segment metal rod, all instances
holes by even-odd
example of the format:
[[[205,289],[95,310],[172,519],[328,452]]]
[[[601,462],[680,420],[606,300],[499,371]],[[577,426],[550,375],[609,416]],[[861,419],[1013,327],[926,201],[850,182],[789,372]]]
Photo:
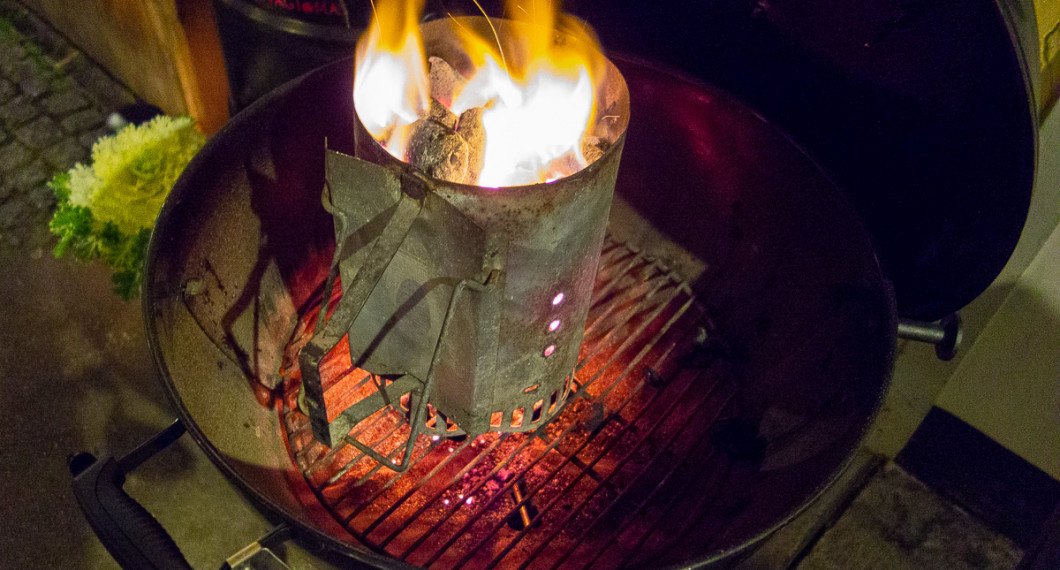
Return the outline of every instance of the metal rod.
[[[333,485],[342,477],[352,469],[362,459],[368,456],[358,449],[355,456],[351,458],[348,462],[333,475],[326,480],[322,488],[327,488]],[[379,445],[391,437],[401,428],[403,424],[399,422],[395,422],[392,428],[382,436],[373,441],[371,445]],[[369,424],[365,428],[360,430],[356,435],[363,433],[381,422],[386,417],[385,413],[375,420],[370,422],[363,422]],[[349,445],[348,441],[344,438],[340,445],[332,449],[340,449]],[[349,437],[354,437],[356,434],[351,433]],[[322,459],[318,464],[324,462]]]
[[[168,426],[149,440],[142,443],[133,450],[118,460],[118,464],[126,473],[134,470],[145,461],[178,439],[185,433],[186,429],[181,419],[176,419]]]
[[[650,318],[645,320],[635,333],[631,334],[602,369],[594,378],[598,378],[604,370],[608,369],[629,345],[631,340],[640,336],[649,324],[654,321],[669,302],[656,309]],[[593,438],[589,437],[558,467],[550,474],[549,478],[537,484],[529,494],[527,501],[538,493],[564,466],[568,464],[588,445]],[[536,518],[540,519],[558,502],[559,498],[586,474],[586,470],[582,469],[576,478],[567,484],[538,514]],[[607,444],[604,449],[587,468],[592,468],[620,439],[622,434],[631,429],[633,422],[628,422]],[[618,385],[631,371],[637,367],[646,354],[642,350],[627,366],[608,390]],[[517,534],[503,551],[490,563],[491,568],[503,557],[524,537],[528,529],[524,529]],[[487,537],[478,543],[457,565],[461,565],[467,561],[471,555],[482,547],[487,539],[497,532],[501,525],[497,525]],[[659,398],[664,391],[657,391],[642,410],[640,416]],[[628,403],[640,390],[644,384],[643,380],[630,394],[623,404]],[[649,345],[655,345],[667,331],[663,330],[650,341]],[[610,415],[616,415],[617,411]]]
[[[932,323],[907,319],[899,319],[897,327],[897,334],[899,338],[921,342],[934,344],[937,357],[941,360],[948,361],[954,357],[959,349],[963,339],[963,329],[961,319],[958,313],[953,313],[936,322]]]
[[[680,288],[659,305],[652,313],[636,330],[628,335],[620,345],[612,352],[611,357],[589,381],[583,385],[583,389],[578,394],[585,394],[584,389],[600,378],[621,355],[644,331],[675,298]],[[605,346],[605,340],[624,324],[642,313],[651,299],[664,287],[668,285],[673,285],[679,282],[663,274],[661,281],[649,294],[643,296],[634,308],[627,313],[628,317],[621,323],[610,329],[595,345],[601,349]],[[592,439],[587,439],[541,482],[531,490],[527,499],[531,498],[560,472]],[[491,538],[504,524],[503,519],[493,527],[486,537],[482,538],[455,566],[461,566]],[[468,528],[473,520],[461,527],[461,531],[455,536],[426,563],[433,564],[452,544],[461,533]],[[553,450],[577,425],[572,423],[548,447]],[[611,388],[618,385],[629,371],[633,369],[638,363],[639,358],[633,361],[627,368],[612,384]],[[609,314],[618,308],[622,303],[610,303],[605,310],[605,314]],[[544,457],[544,453],[525,469],[524,473]],[[646,264],[644,269],[651,270],[659,269],[653,264]],[[604,320],[602,315],[595,320],[594,325]],[[633,390],[626,402],[631,400],[637,390]],[[578,365],[580,369],[590,358],[586,359]],[[518,535],[516,540],[524,534],[525,530]],[[639,254],[637,259],[643,259]],[[657,342],[658,338],[651,342]]]
[[[438,472],[470,445],[471,441],[470,438],[463,442],[457,447],[451,451],[445,459],[437,464],[430,472],[420,479],[419,484],[416,488],[425,484],[427,480]],[[353,518],[367,507],[375,503],[379,496],[389,488],[391,484],[400,478],[400,474],[394,474],[388,484],[382,488],[369,500],[365,501],[342,522],[347,525]],[[402,502],[411,495],[407,494],[388,509],[370,525],[364,530],[364,534],[369,534],[381,523],[383,519],[399,507]]]
[[[692,387],[697,385],[696,381],[703,373],[690,376],[689,381],[678,397],[672,398],[670,404],[651,427],[646,432],[643,428],[637,431],[639,436],[636,442],[617,463],[605,479],[604,484],[599,485],[573,506],[564,521],[550,532],[530,554],[521,567],[525,568],[556,536],[581,510],[612,477],[622,469],[641,447],[646,444],[660,427],[673,417],[674,411],[685,399]],[[680,426],[671,433],[664,444],[658,447],[651,459],[645,462],[645,469],[630,481],[628,489],[669,446],[691,421],[706,401],[710,399],[719,384],[715,383],[707,389]],[[595,465],[610,451],[611,446],[607,446],[590,465]],[[543,509],[542,514],[556,504],[561,496],[558,496]],[[616,443],[621,437],[621,433],[611,440]],[[493,561],[498,562],[505,553],[503,553]],[[627,427],[632,428],[632,422]],[[591,526],[584,530],[590,530]]]
[[[467,564],[484,544],[496,539],[497,533],[511,519],[524,527],[492,564],[510,556],[516,545],[525,538],[534,537],[527,549],[540,546],[541,535],[526,533],[530,528],[538,526],[550,508],[554,513],[561,497],[551,497],[543,514],[531,505],[534,500],[541,501],[544,489],[562,485],[566,478],[557,479],[569,466],[576,467],[576,480],[566,486],[572,495],[561,494],[563,499],[576,504],[585,503],[606,487],[619,496],[632,492],[629,486],[618,489],[602,483],[618,477],[617,473],[626,463],[613,467],[610,460],[594,482],[584,478],[607,456],[615,453],[613,430],[599,429],[615,419],[636,399],[631,418],[620,423],[619,432],[634,424],[659,407],[658,396],[666,401],[682,390],[697,384],[693,378],[686,387],[684,382],[675,382],[674,386],[653,391],[651,399],[642,397],[645,383],[642,379],[626,395],[625,389],[616,410],[606,414],[603,423],[587,433],[580,421],[572,421],[550,439],[543,439],[544,449],[539,444],[530,455],[525,453],[547,426],[526,434],[504,434],[473,456],[454,451],[449,460],[436,455],[445,452],[436,445],[416,446],[408,466],[413,469],[430,456],[450,464],[455,460],[462,468],[456,477],[439,485],[427,485],[432,473],[420,474],[395,502],[380,502],[401,478],[400,474],[393,473],[385,483],[378,479],[378,466],[355,482],[339,480],[363,458],[363,454],[348,462],[323,487],[309,480],[324,505],[359,540],[374,551],[390,553],[410,562],[431,565],[439,561],[446,566]],[[593,373],[589,378],[571,381],[578,386],[570,401],[601,402],[621,385],[630,386],[630,375],[645,359],[657,361],[653,369],[661,369],[674,361],[671,353],[680,342],[694,332],[694,327],[677,326],[683,320],[710,324],[710,319],[697,304],[691,289],[658,261],[649,260],[625,246],[608,239],[604,246],[590,310],[590,318],[585,335],[585,353],[574,370],[592,369]],[[453,490],[459,484],[461,491],[475,497],[474,508],[459,500],[442,509],[436,508],[443,495]],[[608,434],[594,460],[577,467],[573,463],[588,446],[600,441],[599,434]],[[326,467],[331,472],[331,465],[340,455],[335,449],[318,456],[311,466],[313,472]],[[541,477],[531,475],[553,451],[559,453],[565,458],[557,467],[547,468]],[[302,457],[314,456],[313,446],[303,439],[290,439],[293,453]],[[286,398],[285,403],[292,413],[284,414],[289,435],[303,420]],[[520,460],[517,474],[508,477],[499,489],[494,482],[501,469],[508,469],[515,459]],[[390,410],[378,417],[357,426],[355,433],[371,432],[378,427],[361,431],[365,424],[382,421],[396,414]],[[351,491],[370,481],[384,484],[360,496]],[[509,436],[520,438],[515,448],[506,445],[504,453],[498,452],[500,442]],[[377,506],[385,509],[373,519],[358,516],[366,509]],[[683,450],[689,438],[681,427],[670,439],[681,438],[679,446]],[[376,444],[390,447],[385,442],[406,422],[402,421]],[[412,527],[427,512],[440,514],[430,516],[430,525],[422,524]],[[557,537],[564,524],[553,530],[553,522],[548,522],[544,530]],[[493,467],[488,471],[474,468],[488,458],[493,458],[487,465]],[[368,539],[367,534],[387,533],[381,541]],[[416,554],[423,546],[429,544],[431,554]],[[472,537],[483,537],[479,530],[488,534],[479,542],[467,542]],[[702,463],[701,453],[685,460]],[[474,441],[468,438],[459,449],[463,451]],[[501,500],[513,498],[515,505],[510,508]],[[471,532],[472,525],[487,521],[481,528]],[[326,487],[331,487],[328,499],[320,494]],[[588,389],[598,383],[605,384],[589,393]],[[716,394],[704,396],[705,401],[718,398]],[[407,534],[410,527],[416,528],[416,536]],[[457,544],[466,545],[454,552],[450,550]],[[623,370],[613,370],[620,361],[623,365]],[[576,534],[583,530],[566,528]],[[548,521],[560,520],[553,514]],[[617,539],[615,535],[609,535],[612,543]],[[498,505],[503,509],[497,519]],[[406,513],[403,517],[394,516],[399,512]],[[344,380],[342,389],[349,387]],[[420,559],[429,556],[426,562]]]
[[[460,470],[438,491],[411,516],[410,516],[380,543],[384,547],[403,531],[426,510],[428,505],[440,498],[444,493],[469,472],[485,457],[507,438],[502,436],[495,439],[487,448],[481,449],[473,461],[469,462]],[[421,482],[408,491],[401,499],[399,503],[404,503],[412,494],[420,488],[438,472],[437,468],[429,476],[422,478]],[[465,441],[474,442],[470,437]]]
[[[470,493],[475,494],[489,481],[498,474],[501,470],[506,468],[509,462],[520,454],[525,447],[531,444],[535,439],[532,434],[526,434],[523,442],[514,450],[505,457],[485,476],[471,489]],[[401,559],[406,559],[413,552],[444,523],[454,514],[459,506],[455,504],[447,513],[433,524],[400,555]],[[497,499],[503,495],[503,489],[479,507],[481,512],[486,512]],[[453,537],[458,537],[462,534],[457,532]],[[445,548],[440,551],[444,552]]]
[[[692,453],[687,453],[681,462],[673,466],[659,481],[653,489],[623,521],[619,527],[613,530],[609,539],[599,550],[590,563],[595,562],[631,523],[643,508],[651,503],[656,494],[663,488],[673,474],[691,463]],[[601,521],[603,517],[633,486],[634,480],[624,489],[620,492],[618,497],[600,513],[596,517],[592,523],[584,529],[580,535],[555,564],[558,565],[573,553],[592,529]],[[734,391],[722,404],[711,419],[704,425],[709,425],[715,421],[726,408],[734,396]],[[710,430],[704,430],[689,448],[693,449],[698,448],[707,438]],[[681,432],[685,429],[698,410],[695,410],[681,427]],[[646,467],[637,478],[646,473],[649,462]],[[707,460],[713,455],[713,450],[708,453]],[[651,528],[644,539],[655,529]],[[630,555],[639,548],[639,543],[634,549]],[[674,495],[671,500],[675,501],[678,495]],[[690,478],[689,485],[696,479]],[[669,446],[671,440],[663,449]],[[661,449],[656,456],[662,453]]]
[[[512,479],[518,480],[522,478],[540,461],[552,450],[555,450],[565,437],[578,427],[577,422],[571,422],[542,452],[537,458]],[[564,461],[550,473],[542,483],[534,488],[528,495],[528,499],[532,497],[570,462],[592,439],[587,439],[579,447],[566,457]],[[596,375],[587,383],[586,387],[596,381],[602,374],[628,346],[653,319],[648,319],[644,325],[637,331],[629,335],[626,340],[619,348],[615,350],[609,363],[601,368],[601,372]],[[434,564],[452,545],[477,519],[467,521],[431,558],[425,565]],[[620,412],[639,392],[643,383],[630,393],[614,413]],[[503,520],[493,528],[487,537],[478,543],[475,548],[475,552],[504,525]],[[498,494],[491,498],[488,504],[483,507],[483,511],[501,496],[510,490],[514,483],[508,483]],[[594,353],[583,360],[582,364],[592,359],[604,348],[604,343],[596,343]],[[616,385],[623,380],[624,375],[620,375],[612,385]],[[630,318],[639,313],[635,311],[630,311]],[[626,372],[633,369],[635,363],[628,367]],[[651,399],[644,409],[645,410],[650,406]],[[517,509],[522,504],[516,504]],[[586,393],[582,390],[579,394]],[[657,391],[656,396],[661,393]]]
[[[518,516],[523,529],[529,528],[531,524],[530,503],[524,499],[525,491],[525,484],[520,479],[513,487],[512,492],[515,502],[520,505],[517,510]]]

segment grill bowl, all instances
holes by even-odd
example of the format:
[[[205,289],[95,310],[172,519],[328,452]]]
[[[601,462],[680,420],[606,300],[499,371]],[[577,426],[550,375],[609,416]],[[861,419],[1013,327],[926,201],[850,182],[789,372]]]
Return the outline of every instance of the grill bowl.
[[[724,563],[744,552],[797,513],[833,480],[857,447],[887,383],[893,355],[895,324],[893,302],[861,223],[832,182],[796,145],[758,116],[722,92],[642,62],[613,57],[629,84],[633,111],[609,229],[614,239],[650,258],[661,259],[685,282],[724,340],[731,369],[732,403],[715,419],[695,424],[707,453],[715,447],[729,455],[724,475],[693,478],[678,501],[700,506],[703,497],[715,497],[685,523],[685,533],[650,560],[660,566]],[[223,471],[268,510],[290,521],[303,537],[376,567],[405,564],[391,553],[358,540],[331,515],[291,454],[279,393],[261,387],[277,381],[288,342],[324,280],[333,245],[331,219],[320,205],[325,137],[330,148],[352,153],[352,61],[339,61],[282,87],[240,114],[208,143],[182,176],[162,211],[149,251],[144,299],[148,335],[163,381],[191,434]],[[714,434],[733,424],[756,426],[766,446],[757,457],[742,457]]]

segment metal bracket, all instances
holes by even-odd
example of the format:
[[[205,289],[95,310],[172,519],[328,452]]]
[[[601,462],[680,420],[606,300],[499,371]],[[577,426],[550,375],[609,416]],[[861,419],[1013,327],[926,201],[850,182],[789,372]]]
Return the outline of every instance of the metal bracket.
[[[459,298],[465,289],[484,290],[484,285],[468,280],[462,280],[456,286],[450,300],[440,334],[437,340],[426,380],[422,381],[409,374],[400,377],[387,387],[379,386],[379,391],[344,410],[337,419],[329,424],[329,436],[333,438],[340,437],[383,465],[397,472],[405,472],[409,467],[416,440],[424,428],[426,408],[433,388],[436,368],[444,341],[455,314]],[[370,416],[395,399],[391,396],[399,397],[406,393],[410,394],[410,408],[412,412],[410,420],[410,433],[405,443],[402,458],[396,463],[355,438],[346,436],[355,424]]]
[[[315,334],[299,355],[303,393],[314,436],[318,441],[332,448],[337,441],[328,420],[319,368],[324,356],[334,348],[346,334],[403,242],[423,207],[423,201],[403,192],[394,212],[382,233],[375,241],[353,282],[348,285],[331,318],[327,318],[327,306],[332,294],[339,267],[343,245],[341,241],[337,245],[323,294],[323,300]],[[357,361],[356,355],[350,355]]]
[[[485,286],[473,280],[463,279],[456,284],[450,298],[425,377],[405,373],[388,382],[378,381],[376,392],[344,410],[333,420],[329,421],[321,377],[320,366],[325,356],[347,335],[412,229],[414,223],[421,215],[431,189],[430,182],[414,171],[403,171],[399,176],[401,191],[400,197],[382,232],[369,247],[367,254],[350,283],[344,285],[344,292],[332,315],[328,317],[328,307],[341,267],[344,245],[353,230],[344,212],[334,203],[330,183],[325,185],[321,200],[325,209],[333,214],[337,226],[335,251],[323,292],[323,299],[315,334],[299,353],[299,360],[302,376],[301,396],[316,440],[331,447],[344,440],[387,467],[400,472],[408,468],[416,439],[424,429],[427,404],[434,384],[435,372],[460,298],[466,289],[484,291]],[[355,425],[387,406],[392,406],[407,392],[410,396],[410,430],[400,461],[391,460],[348,434]],[[365,353],[351,353],[352,362],[357,365],[364,361]]]

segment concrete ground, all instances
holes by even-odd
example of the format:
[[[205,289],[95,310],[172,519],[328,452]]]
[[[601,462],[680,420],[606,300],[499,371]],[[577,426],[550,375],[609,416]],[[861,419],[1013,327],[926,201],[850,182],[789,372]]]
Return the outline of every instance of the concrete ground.
[[[9,415],[0,425],[0,521],[0,568],[111,568],[117,566],[90,530],[74,501],[66,459],[75,451],[120,455],[167,425],[175,417],[149,358],[138,302],[124,302],[112,293],[108,269],[52,256],[53,239],[46,227],[56,202],[44,182],[53,174],[88,159],[92,142],[106,131],[105,116],[133,99],[130,93],[44,23],[11,0],[0,0],[0,268],[0,408]],[[1021,556],[1018,548],[893,465],[864,453],[829,495],[744,565],[748,568],[1013,568]],[[187,437],[132,474],[126,487],[167,527],[195,568],[216,568],[228,556],[265,533],[270,526]]]

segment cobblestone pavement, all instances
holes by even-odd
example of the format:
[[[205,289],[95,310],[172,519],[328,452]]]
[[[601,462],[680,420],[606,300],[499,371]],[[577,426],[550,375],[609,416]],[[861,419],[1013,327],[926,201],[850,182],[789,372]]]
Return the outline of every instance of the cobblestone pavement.
[[[0,247],[42,247],[50,239],[45,228],[55,206],[54,194],[45,184],[55,173],[69,169],[76,163],[88,160],[93,142],[108,131],[104,123],[107,115],[121,106],[135,101],[132,93],[74,47],[42,20],[17,3],[7,0],[0,0],[0,237]]]
[[[90,529],[75,500],[66,461],[69,453],[88,450],[98,457],[122,455],[170,423],[175,416],[157,377],[146,341],[139,303],[122,301],[112,291],[109,268],[97,263],[80,263],[67,256],[58,260],[50,253],[57,239],[46,228],[56,203],[46,181],[56,173],[88,160],[93,142],[106,131],[105,116],[134,99],[131,93],[42,21],[13,0],[0,0],[0,408],[6,411],[0,430],[0,568],[53,569],[109,569],[118,567]],[[269,527],[189,438],[185,438],[127,477],[125,489],[166,525],[194,567],[212,567],[265,532]]]

